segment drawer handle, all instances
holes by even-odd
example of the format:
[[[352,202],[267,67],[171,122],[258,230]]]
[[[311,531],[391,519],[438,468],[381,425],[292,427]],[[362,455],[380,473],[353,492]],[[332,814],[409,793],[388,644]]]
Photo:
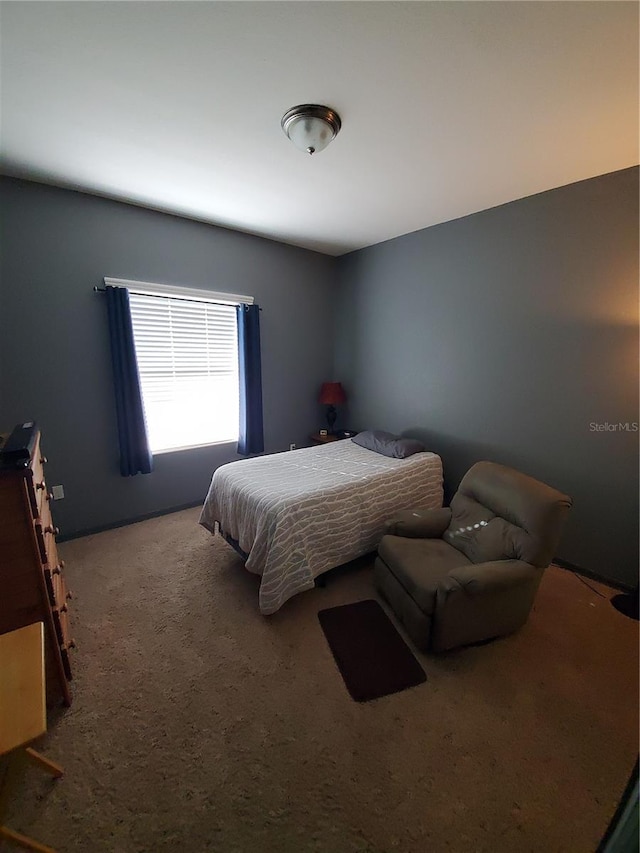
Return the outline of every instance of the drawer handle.
[[[60,606],[59,610],[64,613],[68,612],[68,607],[66,603],[65,603]]]
[[[43,456],[40,457],[40,463],[42,464],[46,464],[48,461],[47,457],[43,455]]]
[[[73,599],[73,595],[71,591],[67,591],[66,594],[66,598],[67,600],[71,600]]]
[[[53,534],[54,536],[58,536],[60,531],[59,532],[59,528],[51,525],[47,525],[44,529],[44,532],[47,533]]]
[[[46,495],[46,499],[49,501],[53,500],[54,499],[53,492],[49,491],[48,491]]]
[[[54,567],[51,571],[53,575],[61,575],[61,570],[65,568],[63,567],[65,566],[64,561],[61,560],[58,565]]]
[[[44,480],[36,484],[36,489],[39,490],[44,490],[46,487],[45,481]]]

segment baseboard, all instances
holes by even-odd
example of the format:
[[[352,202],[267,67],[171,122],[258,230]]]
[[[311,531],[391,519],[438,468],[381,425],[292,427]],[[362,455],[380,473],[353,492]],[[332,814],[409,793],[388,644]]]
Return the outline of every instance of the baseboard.
[[[553,564],[579,575],[596,581],[606,585],[614,589],[629,593],[630,592],[635,592],[635,587],[619,581],[575,565],[563,559],[553,558]]]
[[[118,521],[97,527],[79,530],[70,534],[62,534],[56,537],[57,541],[60,543],[126,526],[154,518],[203,505],[201,499],[200,501],[167,508],[131,518]]]

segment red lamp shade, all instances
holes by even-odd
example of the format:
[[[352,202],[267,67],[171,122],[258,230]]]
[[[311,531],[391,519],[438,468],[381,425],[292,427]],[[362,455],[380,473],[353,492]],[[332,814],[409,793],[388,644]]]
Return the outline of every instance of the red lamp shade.
[[[346,402],[346,394],[340,382],[326,382],[322,384],[318,400],[322,404],[331,406],[342,404]]]

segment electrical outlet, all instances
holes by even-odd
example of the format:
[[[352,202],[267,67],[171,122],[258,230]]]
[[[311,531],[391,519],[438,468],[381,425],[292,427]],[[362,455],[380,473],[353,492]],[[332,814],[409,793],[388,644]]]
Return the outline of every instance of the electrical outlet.
[[[296,445],[295,443],[291,443],[289,446],[289,450],[292,451],[296,449]]]
[[[65,495],[64,494],[64,489],[63,485],[57,485],[52,487],[53,500],[63,499]]]

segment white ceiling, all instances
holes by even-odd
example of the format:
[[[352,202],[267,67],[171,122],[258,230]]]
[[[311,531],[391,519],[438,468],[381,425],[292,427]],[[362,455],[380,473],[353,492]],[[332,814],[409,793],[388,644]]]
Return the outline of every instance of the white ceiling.
[[[134,202],[336,255],[535,193],[638,163],[638,4],[634,2],[8,2],[1,7],[2,171]],[[344,124],[338,137],[325,151],[310,157],[297,150],[282,133],[279,120],[288,107],[305,102],[325,103],[338,111]]]

